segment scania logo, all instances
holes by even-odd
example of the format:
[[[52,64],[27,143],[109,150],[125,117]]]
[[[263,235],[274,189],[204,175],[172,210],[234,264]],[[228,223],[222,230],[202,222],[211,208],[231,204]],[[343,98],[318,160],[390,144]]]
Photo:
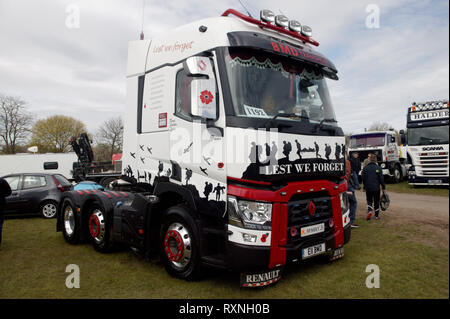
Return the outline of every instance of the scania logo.
[[[423,147],[423,151],[433,151],[441,150],[445,149],[441,146],[439,147]]]

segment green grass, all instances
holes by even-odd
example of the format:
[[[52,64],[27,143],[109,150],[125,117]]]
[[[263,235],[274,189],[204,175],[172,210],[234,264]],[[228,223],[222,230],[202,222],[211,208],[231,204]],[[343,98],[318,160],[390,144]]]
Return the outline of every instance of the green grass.
[[[409,185],[407,181],[396,184],[391,184],[387,183],[385,188],[389,191],[400,193],[407,193],[427,195],[442,196],[449,197],[449,190],[448,186],[417,186]]]
[[[430,298],[449,298],[449,261],[448,242],[446,248],[437,248],[432,244],[425,245],[415,240],[418,229],[415,225],[389,226],[389,215],[382,220],[367,222],[359,219],[360,228],[353,231],[351,241],[346,245],[345,257],[337,262],[329,263],[317,258],[287,268],[281,281],[275,285],[260,289],[239,289],[239,274],[208,271],[205,278],[196,282],[188,282],[170,277],[160,263],[147,261],[128,250],[105,254],[96,253],[89,244],[73,246],[65,243],[61,233],[55,233],[55,221],[37,218],[6,220],[4,230],[4,240],[0,253],[0,298],[222,298]],[[79,264],[81,274],[80,289],[68,289],[65,285],[66,276],[65,269],[68,264]],[[377,264],[381,269],[380,289],[367,289],[365,283],[367,274],[365,270],[368,264]]]

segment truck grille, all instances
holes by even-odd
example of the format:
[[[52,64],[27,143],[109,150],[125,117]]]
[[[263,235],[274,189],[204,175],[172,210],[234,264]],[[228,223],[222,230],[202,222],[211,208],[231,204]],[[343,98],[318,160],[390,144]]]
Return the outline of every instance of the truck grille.
[[[327,192],[319,192],[314,194],[298,194],[293,196],[288,203],[287,244],[295,244],[306,238],[309,239],[315,236],[320,236],[329,235],[331,231],[328,221],[332,216],[332,206],[331,199]],[[300,235],[301,227],[317,224],[321,222],[325,223],[325,232],[303,238]],[[315,209],[314,213],[312,216],[309,210],[310,202],[314,203]],[[296,228],[297,236],[292,236],[291,231],[293,227]]]
[[[449,172],[448,171],[448,161],[449,159],[448,152],[431,152],[427,153],[419,153],[419,159],[418,164],[416,167],[416,171],[417,175],[422,176],[448,176]]]

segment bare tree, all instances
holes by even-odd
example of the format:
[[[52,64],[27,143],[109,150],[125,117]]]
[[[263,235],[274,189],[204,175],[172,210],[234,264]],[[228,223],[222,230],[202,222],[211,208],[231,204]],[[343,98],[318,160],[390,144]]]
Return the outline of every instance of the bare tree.
[[[33,118],[26,110],[26,102],[19,97],[9,96],[4,96],[0,95],[0,138],[3,144],[3,152],[7,154],[13,154],[17,152],[18,144],[25,141],[29,134],[33,122]]]
[[[118,116],[105,121],[99,129],[97,133],[96,138],[98,144],[104,144],[108,145],[110,158],[111,159],[114,153],[121,152],[123,144],[123,124],[122,117]]]

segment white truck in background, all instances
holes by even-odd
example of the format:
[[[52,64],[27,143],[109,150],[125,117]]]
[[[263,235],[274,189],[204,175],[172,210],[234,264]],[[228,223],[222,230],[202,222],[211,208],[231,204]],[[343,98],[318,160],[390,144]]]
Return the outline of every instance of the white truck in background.
[[[407,156],[409,168],[408,169],[408,182],[412,185],[449,185],[449,100],[446,100],[422,103],[414,103],[408,108],[407,123],[407,135],[408,147]],[[402,139],[406,139],[405,132],[401,131]]]
[[[383,171],[383,175],[389,178],[390,181],[397,183],[403,180],[406,176],[406,160],[407,162],[406,153],[403,147],[399,146],[397,135],[395,131],[373,131],[350,135],[349,152],[351,158],[356,151],[362,164],[370,152],[376,155],[378,163]]]
[[[22,153],[16,154],[0,155],[0,176],[19,173],[51,173],[60,174],[70,180],[72,177],[73,162],[77,162],[77,155],[73,152],[68,153],[46,153],[42,154]]]

